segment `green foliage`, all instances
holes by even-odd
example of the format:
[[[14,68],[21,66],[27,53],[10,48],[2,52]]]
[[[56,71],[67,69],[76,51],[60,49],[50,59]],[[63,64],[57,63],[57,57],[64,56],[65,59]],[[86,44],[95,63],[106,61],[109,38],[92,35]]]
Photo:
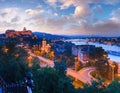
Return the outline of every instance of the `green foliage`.
[[[90,60],[89,65],[91,66],[95,66],[97,70],[100,75],[101,76],[106,79],[110,79],[110,75],[109,77],[110,73],[110,68],[107,57],[108,55],[102,47],[96,47],[96,48],[91,51],[90,50],[89,57],[90,55]]]
[[[96,62],[96,68],[100,75],[104,78],[105,78],[109,79],[109,75],[107,74],[109,74],[109,70],[110,68],[109,64],[107,60],[100,60]]]
[[[24,49],[15,47],[15,43],[7,43],[6,45],[2,46],[1,45],[0,52],[0,74],[4,79],[6,82],[15,82],[23,79],[23,78],[25,74],[29,69],[26,61],[27,55],[27,53]],[[4,47],[8,49],[8,51],[6,52],[4,51]]]
[[[106,89],[106,93],[120,93],[120,82],[116,79],[110,83]]]
[[[26,72],[30,71],[33,73],[33,77],[35,84],[34,92],[32,93],[120,93],[120,84],[117,79],[110,83],[107,88],[105,88],[101,80],[98,80],[98,82],[94,81],[93,81],[91,85],[87,84],[85,84],[83,89],[78,89],[80,90],[75,89],[72,84],[66,76],[66,71],[67,67],[66,62],[63,61],[59,62],[55,62],[55,68],[40,68],[39,61],[41,61],[37,58],[34,58],[32,67],[28,67],[27,60],[26,60],[28,56],[27,52],[22,48],[16,47],[16,43],[12,42],[8,43],[3,46],[0,46],[0,76],[2,76],[5,81],[9,83],[14,82],[21,80],[23,80],[24,76]],[[99,73],[107,75],[108,74],[106,74],[109,68],[107,60],[103,59],[98,61],[97,60],[96,66],[99,71]],[[9,51],[5,51],[6,47],[8,50]],[[115,63],[116,67],[118,66]],[[116,69],[115,71],[117,71]]]
[[[101,79],[98,79],[98,81],[92,81],[92,82],[91,86],[90,84],[84,84],[84,86],[83,93],[105,93],[105,86],[103,84]]]
[[[34,73],[39,69],[40,69],[40,60],[36,57],[35,56],[32,62],[32,67],[30,67],[31,72]]]
[[[68,67],[70,67],[74,65],[74,56],[71,56],[66,58],[66,63]]]
[[[115,66],[114,70],[115,74],[118,74],[118,63],[114,62],[113,62],[112,66],[113,64]]]
[[[36,85],[34,92],[35,93],[75,93],[75,89],[74,88],[70,83],[70,82],[67,81],[62,78],[61,77],[58,72],[54,69],[50,68],[46,68],[38,70],[34,76],[35,85]]]
[[[102,59],[106,59],[108,55],[102,47],[96,47],[96,48],[91,51],[90,51],[89,55],[92,60],[97,61]]]
[[[61,77],[66,77],[66,74],[67,66],[65,61],[60,61],[62,62],[54,62],[55,66],[54,67],[58,72]]]

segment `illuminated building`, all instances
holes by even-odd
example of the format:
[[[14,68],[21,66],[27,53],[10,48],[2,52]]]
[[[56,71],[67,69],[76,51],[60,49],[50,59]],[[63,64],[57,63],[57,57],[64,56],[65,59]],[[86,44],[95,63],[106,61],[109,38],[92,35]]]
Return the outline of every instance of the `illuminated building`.
[[[51,47],[49,43],[48,45],[45,38],[43,38],[41,50],[41,52],[45,52],[48,53],[49,52]]]
[[[19,31],[11,30],[6,30],[5,34],[6,38],[14,38],[20,36],[27,35],[31,36],[32,35],[32,31],[26,29],[26,26],[25,28],[24,26],[23,31]]]
[[[72,54],[75,56],[77,56],[78,60],[82,62],[83,63],[85,63],[89,61],[89,52],[96,47],[93,45],[79,45],[75,46],[75,44],[72,48]]]

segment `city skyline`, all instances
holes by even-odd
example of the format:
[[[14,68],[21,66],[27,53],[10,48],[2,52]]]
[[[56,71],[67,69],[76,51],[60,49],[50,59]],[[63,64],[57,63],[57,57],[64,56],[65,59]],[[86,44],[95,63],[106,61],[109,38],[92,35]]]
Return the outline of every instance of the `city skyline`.
[[[119,36],[120,32],[120,1],[118,0],[106,0],[102,1],[98,0],[29,0],[18,0],[20,1],[12,0],[0,0],[0,33],[4,33],[7,29],[12,29],[19,30],[21,31],[23,27],[26,27],[31,30],[34,31],[49,33],[54,34],[77,35],[94,35],[115,36]]]

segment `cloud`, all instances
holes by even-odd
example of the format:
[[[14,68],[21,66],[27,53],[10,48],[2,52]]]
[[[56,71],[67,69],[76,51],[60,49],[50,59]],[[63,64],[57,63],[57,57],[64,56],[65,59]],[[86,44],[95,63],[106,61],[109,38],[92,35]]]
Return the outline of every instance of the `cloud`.
[[[4,12],[0,14],[1,16],[1,17],[5,18],[9,15],[8,14],[7,12]]]
[[[26,12],[25,13],[32,15],[40,13],[40,11],[38,10],[28,9],[24,11]]]
[[[113,16],[109,19],[115,22],[120,23],[120,8],[119,8],[117,9],[113,11],[112,10],[111,16]]]
[[[70,15],[62,15],[61,17],[55,12],[45,12],[41,14],[40,13],[37,15],[33,15],[29,18],[26,20],[29,20],[28,27],[32,27],[29,29],[36,31],[43,31],[48,33],[57,34],[78,35],[100,35],[109,36],[109,35],[113,36],[118,36],[120,32],[120,26],[119,28],[120,22],[115,21],[117,17],[116,17],[119,13],[119,9],[112,12],[112,17],[108,19],[102,20],[96,19],[98,20],[94,21],[95,19],[91,17],[92,19],[89,20],[90,16],[91,16],[93,11],[90,9],[89,9],[88,5],[84,4],[80,4],[82,5],[76,6],[74,13]],[[90,20],[93,20],[92,25],[90,21]],[[97,6],[97,8],[102,8],[99,6]],[[44,16],[44,13],[47,15],[47,16]],[[55,17],[58,16],[57,18]]]
[[[8,8],[0,9],[0,15],[3,17],[7,17],[11,15],[11,13],[16,14],[18,9],[19,8],[14,7],[12,8]]]
[[[120,0],[104,0],[103,3],[108,4],[115,5],[116,4],[120,4]]]
[[[56,3],[58,1],[56,0],[47,0],[47,2],[52,3]]]
[[[95,3],[99,0],[46,0],[50,5],[51,3],[55,5],[58,1],[61,5],[60,6],[61,9],[65,9],[68,8],[73,5],[73,6],[77,7],[75,6],[83,5],[87,5],[89,3]]]
[[[17,15],[18,11],[17,13],[18,9],[19,8],[14,7],[12,8],[8,8],[0,9],[0,20],[3,21],[9,21],[10,22],[13,17]]]
[[[113,11],[111,14],[113,16],[118,18],[119,17],[120,19],[120,8],[118,8],[118,9]]]
[[[75,4],[76,0],[62,0],[63,5],[62,3],[61,8],[61,9],[65,9],[69,7],[70,7],[70,6]]]
[[[0,29],[1,27],[0,31],[4,31],[8,29],[17,29],[15,30],[20,29],[23,27],[24,27],[24,24],[26,27],[27,23],[26,21],[25,23],[25,19],[29,17],[24,13],[24,11],[21,12],[21,9],[20,9],[16,7],[11,7],[7,8],[1,8],[0,11]]]
[[[42,8],[42,4],[38,4],[37,7],[38,8]]]
[[[61,10],[67,9],[71,6],[75,7],[75,9],[73,15],[75,17],[79,18],[83,18],[84,17],[85,18],[91,15],[92,14],[92,10],[89,6],[89,3],[96,3],[99,1],[97,0],[47,0],[47,2],[51,4],[52,2],[52,4],[56,4],[58,1],[60,4],[60,6],[59,6]]]
[[[116,23],[116,22],[110,20],[106,20],[105,22],[105,20],[102,22],[97,24],[89,25],[87,22],[86,20],[86,22],[84,21],[79,24],[73,24],[67,29],[66,30],[66,34],[71,35],[69,34],[76,35],[95,35],[110,36],[119,36],[118,32],[119,34],[120,32],[120,25],[119,27],[120,23]]]
[[[12,20],[11,18],[11,22],[18,22],[22,19],[18,16],[15,16]]]
[[[0,24],[0,28],[9,29],[7,28],[20,29],[25,26],[30,29],[34,31],[43,31],[49,33],[55,34],[80,35],[96,35],[94,34],[101,35],[120,35],[117,33],[120,33],[120,26],[119,28],[120,22],[120,9],[117,9],[112,12],[111,15],[107,14],[105,17],[108,15],[111,16],[109,18],[101,19],[98,17],[97,17],[95,13],[101,13],[104,9],[104,7],[102,7],[103,3],[106,4],[115,4],[117,0],[114,3],[114,0],[106,0],[103,2],[99,2],[99,0],[46,0],[45,5],[40,4],[36,3],[32,9],[32,7],[25,10],[24,10],[21,8],[14,7],[8,8],[1,8],[0,11],[0,20],[1,20]],[[72,8],[72,12],[68,10]],[[105,16],[101,14],[101,16],[102,16],[104,17]],[[92,7],[89,5],[93,5]],[[24,2],[26,1],[24,0],[23,0]],[[33,1],[35,0],[31,0]],[[46,5],[47,3],[47,7]]]
[[[54,16],[58,16],[58,13],[54,13]]]
[[[92,10],[97,12],[98,13],[103,13],[103,9],[101,5],[98,5],[94,6]]]
[[[91,14],[91,10],[86,6],[77,6],[76,9],[75,7],[74,16],[78,18],[82,18],[88,16],[92,15]]]

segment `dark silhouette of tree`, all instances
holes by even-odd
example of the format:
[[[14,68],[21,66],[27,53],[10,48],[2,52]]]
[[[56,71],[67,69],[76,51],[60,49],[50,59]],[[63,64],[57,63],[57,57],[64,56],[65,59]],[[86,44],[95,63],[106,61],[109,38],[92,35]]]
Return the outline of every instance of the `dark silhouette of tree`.
[[[6,82],[15,82],[19,80],[22,80],[26,72],[29,70],[28,65],[26,60],[27,58],[27,53],[24,49],[15,47],[15,44],[13,43],[8,43],[6,44],[0,48],[0,74]],[[5,50],[6,49],[8,49],[7,53]],[[5,46],[5,49],[4,48]]]
[[[96,62],[96,68],[100,75],[105,78],[109,78],[109,74],[108,76],[110,69],[109,71],[110,67],[109,64],[107,60],[100,60]]]
[[[120,93],[120,82],[116,79],[110,83],[107,87],[106,89],[106,93]]]
[[[91,51],[90,51],[89,55],[91,60],[98,61],[102,59],[106,59],[108,55],[106,51],[105,53],[105,50],[101,47],[96,47],[96,48]]]
[[[84,88],[82,89],[82,93],[105,93],[105,87],[101,79],[98,78],[98,81],[92,81],[91,85],[89,84],[84,84]]]
[[[55,66],[54,67],[58,72],[61,77],[66,77],[66,74],[67,66],[65,61],[60,61],[62,62],[54,62]]]
[[[46,68],[38,70],[34,77],[36,88],[35,89],[35,93],[76,93],[76,91],[70,82],[67,81],[63,79],[55,69],[49,68]]]

